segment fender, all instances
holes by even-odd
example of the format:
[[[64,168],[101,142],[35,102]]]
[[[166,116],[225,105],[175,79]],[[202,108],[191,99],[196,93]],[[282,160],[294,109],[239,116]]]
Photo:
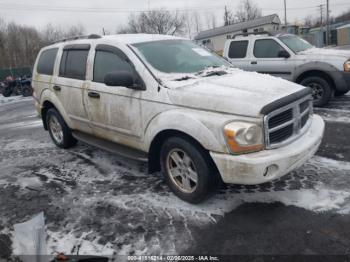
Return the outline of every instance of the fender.
[[[64,108],[62,104],[54,93],[49,89],[44,89],[41,94],[40,99],[40,104],[42,108],[45,102],[47,101],[52,103],[61,115],[62,116],[64,120],[71,129],[74,129],[74,125],[71,121]]]
[[[330,76],[333,73],[331,72],[339,71],[336,67],[330,64],[323,62],[315,61],[300,65],[299,66],[295,68],[295,72],[293,81],[296,82],[297,82],[302,74],[309,71],[320,71],[324,72]]]
[[[204,123],[200,121],[202,115],[205,117],[208,119],[208,113],[204,112],[196,111],[189,111],[185,109],[173,109],[162,113],[153,118],[148,125],[145,131],[145,137],[144,141],[145,147],[145,151],[149,153],[150,146],[156,135],[163,131],[170,130],[174,130],[182,132],[192,137],[198,141],[204,148],[210,151],[221,152],[227,152],[227,148],[223,138],[221,144],[220,141],[221,139],[215,136],[214,132],[211,131]],[[221,128],[219,125],[217,129]]]

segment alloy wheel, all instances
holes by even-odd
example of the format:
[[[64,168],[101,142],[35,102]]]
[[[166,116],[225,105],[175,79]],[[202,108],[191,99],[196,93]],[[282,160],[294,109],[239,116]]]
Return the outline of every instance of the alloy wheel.
[[[187,153],[180,149],[173,149],[168,153],[166,161],[167,161],[167,171],[173,183],[183,192],[188,193],[192,193],[196,190],[198,183],[198,174],[195,166],[191,158]]]

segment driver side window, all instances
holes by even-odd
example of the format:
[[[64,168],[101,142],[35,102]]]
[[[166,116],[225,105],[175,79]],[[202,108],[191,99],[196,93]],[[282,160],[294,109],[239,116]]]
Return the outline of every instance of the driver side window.
[[[104,50],[102,49],[96,49],[94,64],[93,79],[94,82],[104,83],[104,79],[107,74],[116,71],[125,71],[129,72],[133,75],[135,74],[135,70],[127,59],[127,58],[122,52],[115,48],[116,53],[108,50]],[[117,51],[121,53],[119,55]]]
[[[260,40],[256,40],[255,42],[254,51],[254,56],[257,58],[277,58],[279,57],[279,53],[280,51],[284,51],[285,49],[274,40],[270,39],[264,39]]]

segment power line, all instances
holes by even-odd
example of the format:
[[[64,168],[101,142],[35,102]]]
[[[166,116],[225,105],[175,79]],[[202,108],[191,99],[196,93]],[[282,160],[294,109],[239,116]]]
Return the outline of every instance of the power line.
[[[109,8],[82,7],[75,6],[69,7],[57,6],[37,5],[15,4],[1,4],[4,2],[0,2],[0,6],[2,10],[7,10],[30,11],[44,11],[67,12],[94,13],[124,13],[143,12],[147,12],[152,11],[145,9]],[[180,8],[171,8],[173,9],[165,8],[165,9],[171,12],[176,12],[199,11],[209,11],[215,9],[223,9],[223,6],[217,6],[216,6],[198,7]],[[305,6],[307,7],[302,7],[288,8],[288,12],[306,9],[312,9],[320,7],[318,6]],[[263,11],[284,11],[284,8],[262,8]],[[333,4],[332,6],[341,6],[350,5],[347,3],[341,3],[337,4]],[[231,8],[234,8],[234,6],[227,6]]]

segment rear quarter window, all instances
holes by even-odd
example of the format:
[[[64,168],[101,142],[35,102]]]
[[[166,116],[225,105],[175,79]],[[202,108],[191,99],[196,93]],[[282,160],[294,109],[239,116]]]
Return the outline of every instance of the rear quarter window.
[[[54,48],[52,49],[44,50],[40,55],[38,62],[37,69],[37,73],[42,74],[48,75],[52,75],[53,73],[55,62],[58,50],[58,48]]]
[[[247,54],[248,41],[234,41],[230,43],[228,57],[231,58],[245,58]]]

